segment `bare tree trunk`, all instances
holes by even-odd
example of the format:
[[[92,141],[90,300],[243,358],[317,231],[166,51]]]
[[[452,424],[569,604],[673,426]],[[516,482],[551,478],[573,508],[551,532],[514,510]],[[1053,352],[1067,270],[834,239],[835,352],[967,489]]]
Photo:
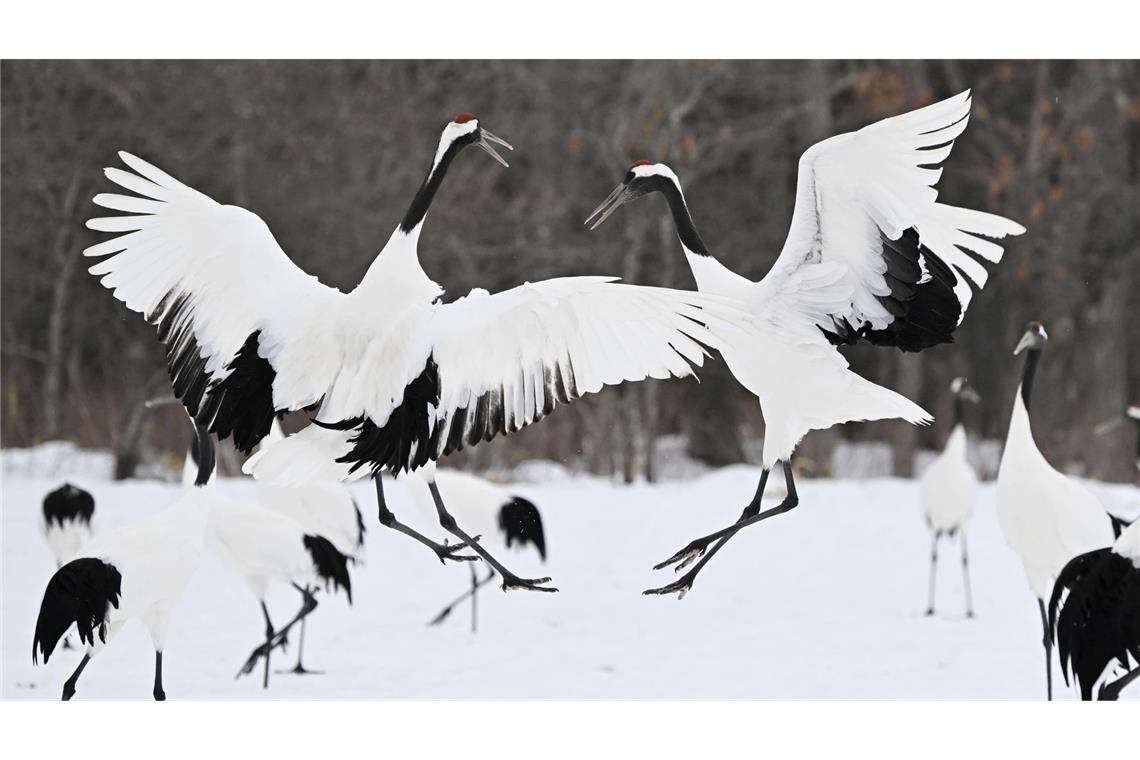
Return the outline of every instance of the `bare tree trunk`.
[[[138,386],[127,412],[124,416],[115,450],[114,480],[123,480],[133,477],[143,457],[143,450],[153,422],[153,415],[146,405],[146,401],[158,393],[165,384],[167,376],[166,371],[160,371],[151,375],[148,381]]]
[[[53,283],[51,303],[48,319],[46,360],[43,391],[43,417],[41,433],[45,440],[53,440],[61,437],[63,430],[63,380],[66,368],[65,331],[70,304],[68,299],[72,273],[79,258],[79,252],[71,250],[73,238],[70,226],[63,221],[71,218],[74,212],[79,190],[79,173],[73,170],[71,179],[60,200],[58,211],[59,225],[54,237],[53,253],[58,273]]]

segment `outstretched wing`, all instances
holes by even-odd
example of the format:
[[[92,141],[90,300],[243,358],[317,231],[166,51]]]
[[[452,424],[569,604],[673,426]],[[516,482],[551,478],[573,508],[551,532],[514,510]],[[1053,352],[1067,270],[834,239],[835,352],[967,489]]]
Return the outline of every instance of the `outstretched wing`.
[[[174,392],[194,419],[222,438],[233,435],[236,446],[249,451],[268,431],[275,409],[294,409],[317,401],[329,383],[331,341],[320,339],[320,326],[328,323],[329,306],[341,295],[294,266],[259,216],[239,207],[222,205],[135,156],[121,151],[120,157],[135,173],[108,167],[106,177],[136,195],[100,194],[93,199],[96,204],[125,214],[92,219],[86,225],[101,232],[124,233],[85,249],[85,256],[107,257],[89,269],[119,300],[154,324],[165,347]]]
[[[694,292],[616,284],[610,278],[572,277],[527,284],[493,295],[478,290],[453,303],[434,305],[409,339],[415,348],[403,354],[406,371],[398,394],[352,398],[335,387],[318,417],[321,421],[256,455],[246,468],[259,478],[282,481],[414,469],[444,455],[520,429],[550,414],[556,406],[623,381],[686,376],[703,363],[706,346],[720,348],[744,314],[720,301]],[[359,370],[366,376],[343,381],[372,395],[386,384],[378,375],[392,370],[374,363]],[[339,469],[324,469],[321,463],[336,460]]]
[[[953,340],[952,333],[961,322],[973,293],[985,284],[988,274],[981,261],[999,262],[1004,250],[989,239],[1024,233],[1022,225],[994,214],[940,204],[934,187],[955,140],[966,127],[971,102],[968,91],[944,101],[818,143],[805,152],[800,159],[796,201],[791,227],[780,257],[758,288],[760,308],[773,320],[788,314],[801,316],[823,329],[833,343],[869,342],[914,351]]]

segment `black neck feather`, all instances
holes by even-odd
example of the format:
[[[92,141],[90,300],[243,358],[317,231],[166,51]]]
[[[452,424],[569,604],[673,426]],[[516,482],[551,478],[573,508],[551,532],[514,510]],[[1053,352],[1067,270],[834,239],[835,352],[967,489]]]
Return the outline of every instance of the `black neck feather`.
[[[665,197],[669,206],[679,239],[685,248],[695,254],[703,256],[710,256],[711,254],[698,232],[694,224],[681,191],[673,181],[666,177],[660,177],[657,188]]]
[[[452,142],[438,163],[429,172],[423,181],[401,222],[400,229],[405,233],[409,233],[423,221],[452,161],[474,138],[474,133],[459,138]]]
[[[961,395],[962,394],[956,394],[954,400],[954,427],[956,427],[963,424],[965,405],[965,401]]]
[[[1030,406],[1030,400],[1033,383],[1041,354],[1041,350],[1037,348],[1029,348],[1027,352],[1025,364],[1023,368],[1021,386],[1021,393],[1024,406],[1028,410]]]

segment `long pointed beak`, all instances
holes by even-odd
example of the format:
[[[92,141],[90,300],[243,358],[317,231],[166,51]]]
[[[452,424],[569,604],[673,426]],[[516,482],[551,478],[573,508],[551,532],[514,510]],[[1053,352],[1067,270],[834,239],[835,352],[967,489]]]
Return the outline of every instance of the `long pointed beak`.
[[[607,197],[587,218],[584,223],[591,230],[596,229],[601,224],[628,200],[627,187],[623,182],[617,186]]]
[[[1022,337],[1016,347],[1013,353],[1014,356],[1018,355],[1032,344],[1034,337],[1033,333],[1027,331]]]
[[[975,403],[981,403],[982,400],[979,394],[971,387],[967,387],[962,393],[962,397],[968,401]]]
[[[495,149],[492,144],[501,146],[509,150],[513,151],[513,146],[509,143],[486,130],[481,128],[480,131],[480,139],[477,145],[503,166],[509,168],[509,164]]]
[[[166,405],[179,403],[179,399],[171,395],[149,399],[144,402],[144,407],[147,409],[151,409]]]
[[[1118,429],[1124,425],[1127,418],[1114,418],[1100,423],[1094,427],[1093,432],[1094,436],[1102,436]]]

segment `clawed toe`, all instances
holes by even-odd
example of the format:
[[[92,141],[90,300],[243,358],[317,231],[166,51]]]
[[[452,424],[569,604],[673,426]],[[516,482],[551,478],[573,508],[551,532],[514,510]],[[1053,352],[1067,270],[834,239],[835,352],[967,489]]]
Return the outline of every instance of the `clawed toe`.
[[[456,561],[474,561],[480,558],[475,555],[458,554],[457,552],[467,549],[470,545],[479,541],[482,536],[475,536],[468,541],[464,541],[456,544],[447,544],[439,545],[436,549],[437,556],[444,565],[447,560]]]
[[[696,575],[690,572],[676,582],[658,588],[645,590],[642,595],[667,595],[676,593],[678,600],[683,599],[686,594],[690,591]]]
[[[503,582],[501,587],[504,592],[510,589],[520,589],[543,592],[558,592],[557,588],[543,585],[551,582],[552,578],[548,577],[533,579],[523,579],[516,576],[504,576]]]
[[[704,555],[708,547],[708,542],[701,540],[695,540],[666,560],[654,566],[654,570],[660,570],[672,565],[676,564],[675,571],[680,571]]]

